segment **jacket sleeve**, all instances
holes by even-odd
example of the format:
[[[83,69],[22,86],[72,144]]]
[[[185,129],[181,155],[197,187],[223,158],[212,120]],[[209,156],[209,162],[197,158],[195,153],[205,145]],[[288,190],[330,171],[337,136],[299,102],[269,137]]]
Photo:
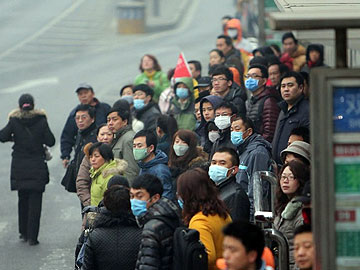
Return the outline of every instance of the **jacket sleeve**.
[[[81,270],[91,270],[95,269],[95,253],[93,249],[93,244],[91,238],[91,232],[88,239],[85,245],[84,261]]]
[[[263,119],[263,133],[262,135],[267,141],[272,142],[274,135],[276,127],[277,121],[279,115],[280,109],[277,104],[277,100],[271,97],[266,99],[264,103],[262,121]]]
[[[76,181],[76,185],[77,195],[84,206],[89,206],[90,204],[90,200],[91,196],[90,194],[91,180],[89,171],[91,167],[91,165],[88,158],[85,156],[81,162]]]
[[[51,131],[49,126],[47,120],[45,120],[44,135],[44,144],[45,144],[50,147],[53,146],[54,146],[55,142],[55,138],[52,132]]]
[[[127,140],[129,141],[124,141],[123,148],[122,146],[123,159],[127,161],[128,165],[128,166],[125,172],[125,175],[130,182],[138,175],[139,171],[139,167],[137,163],[134,158],[133,153],[133,144],[132,140]]]
[[[242,188],[238,188],[236,193],[235,200],[233,203],[234,207],[234,212],[233,210],[234,216],[233,218],[232,216],[233,221],[238,220],[245,220],[249,221],[250,219],[250,204],[248,196]]]
[[[242,115],[246,115],[246,108],[244,100],[239,96],[236,96],[233,100],[232,102],[234,106],[235,106],[237,110],[237,114]]]
[[[71,154],[72,148],[75,144],[76,137],[77,133],[77,128],[74,117],[73,113],[70,113],[69,117],[68,117],[65,125],[61,135],[61,141],[60,139],[61,149],[61,159],[69,159]]]
[[[167,198],[171,200],[174,199],[174,195],[172,191],[173,190],[172,183],[172,179],[171,174],[169,168],[165,165],[163,166],[159,166],[159,170],[156,171],[156,176],[158,177],[162,184],[163,188],[163,192],[162,196]]]
[[[11,141],[13,140],[13,136],[12,138],[13,133],[11,123],[11,119],[4,128],[0,130],[0,142],[4,142]]]

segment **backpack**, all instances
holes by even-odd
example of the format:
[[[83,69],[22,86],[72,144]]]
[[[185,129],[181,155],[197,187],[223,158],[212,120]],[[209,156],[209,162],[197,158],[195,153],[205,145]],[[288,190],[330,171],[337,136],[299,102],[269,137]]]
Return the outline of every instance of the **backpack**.
[[[208,257],[205,246],[203,244],[200,240],[200,236],[198,231],[194,229],[190,229],[186,227],[179,227],[174,222],[163,216],[157,216],[152,218],[162,221],[171,228],[175,230],[173,237],[173,255],[172,270],[208,270]]]

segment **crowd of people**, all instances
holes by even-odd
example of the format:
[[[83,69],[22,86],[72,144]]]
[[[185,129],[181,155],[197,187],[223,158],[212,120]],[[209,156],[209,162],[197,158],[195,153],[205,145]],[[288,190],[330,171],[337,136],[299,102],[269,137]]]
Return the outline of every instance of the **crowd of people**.
[[[164,73],[156,56],[145,54],[140,61],[140,73],[131,84],[125,85],[120,89],[120,99],[111,106],[98,100],[91,85],[82,83],[75,90],[80,103],[70,112],[60,138],[62,164],[66,170],[62,183],[69,192],[76,192],[81,204],[83,232],[76,253],[77,260],[82,253],[79,267],[85,269],[172,269],[176,250],[175,236],[176,228],[183,227],[197,231],[207,253],[207,269],[264,269],[271,266],[265,255],[265,240],[261,229],[254,224],[254,172],[269,171],[278,176],[276,194],[271,194],[268,186],[264,185],[263,200],[270,200],[270,196],[275,196],[275,214],[272,226],[283,234],[289,244],[289,269],[311,269],[313,261],[313,247],[309,211],[310,181],[309,96],[309,69],[324,65],[323,45],[311,44],[305,49],[291,32],[283,34],[282,50],[275,44],[248,51],[241,47],[241,33],[234,18],[224,17],[224,32],[214,40],[214,49],[209,52],[208,74],[204,74],[201,63],[195,59],[187,63],[193,77],[174,77],[176,67]],[[49,128],[44,112],[34,109],[34,98],[26,93],[19,98],[19,108],[10,114],[9,122],[0,132],[0,142],[14,141],[11,171],[11,189],[19,192],[19,226],[20,238],[32,245],[38,244],[42,194],[49,179],[46,161],[46,146],[54,145],[55,139]]]

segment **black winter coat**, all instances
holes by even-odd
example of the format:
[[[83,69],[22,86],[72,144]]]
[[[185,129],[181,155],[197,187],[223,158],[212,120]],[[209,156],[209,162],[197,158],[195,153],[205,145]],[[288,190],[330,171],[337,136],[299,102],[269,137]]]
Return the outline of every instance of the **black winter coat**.
[[[24,111],[17,109],[10,113],[8,123],[0,132],[0,142],[14,141],[12,156],[11,169],[11,190],[30,190],[44,192],[45,186],[49,181],[49,173],[45,157],[44,145],[51,146],[55,145],[55,139],[48,125],[45,113],[46,112],[38,110]]]
[[[128,270],[132,270],[135,268],[136,260],[141,240],[141,230],[137,225],[133,215],[129,213],[122,213],[114,216],[105,208],[101,208],[101,211],[96,218],[94,224],[94,228],[90,233],[87,242],[85,246],[84,263],[82,267],[83,270],[111,270],[115,269]]]
[[[138,121],[142,122],[144,126],[143,129],[146,130],[154,131],[156,128],[156,121],[157,119],[161,114],[160,110],[156,102],[151,101],[143,108],[139,110],[134,110],[134,116]]]
[[[164,197],[163,197],[149,208],[146,214],[138,219],[138,223],[144,226],[142,234],[142,238],[135,270],[156,270],[161,269],[165,270],[171,269],[173,252],[173,239],[174,229],[163,221],[155,217],[164,217],[168,220],[173,220],[175,228],[180,225],[180,209],[174,202]]]
[[[243,91],[238,87],[231,87],[230,90],[227,95],[223,97],[224,101],[227,101],[234,105],[237,110],[237,114],[242,115],[246,115],[246,107],[244,99]]]

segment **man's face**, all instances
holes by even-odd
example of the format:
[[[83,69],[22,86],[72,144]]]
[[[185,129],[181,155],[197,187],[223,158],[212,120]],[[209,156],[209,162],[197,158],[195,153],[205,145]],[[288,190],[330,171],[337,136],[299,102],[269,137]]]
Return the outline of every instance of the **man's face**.
[[[309,57],[311,61],[311,62],[315,63],[319,61],[320,57],[320,52],[316,51],[317,50],[313,50],[309,52]]]
[[[89,105],[93,102],[94,98],[94,92],[89,89],[86,89],[84,88],[77,91],[77,95],[80,103],[82,104]]]
[[[267,80],[267,79],[262,77],[262,74],[261,69],[257,68],[250,68],[246,76],[248,78],[252,78],[258,80],[258,89],[265,85]]]
[[[214,91],[221,95],[222,94],[228,91],[232,84],[232,82],[227,80],[226,76],[223,74],[219,74],[221,75],[216,75],[212,76],[212,84]]]
[[[233,169],[228,171],[228,173],[227,178],[228,176],[229,178],[230,174],[235,175],[236,174],[238,170],[237,167],[234,166],[231,159],[232,158],[230,154],[225,152],[215,152],[213,156],[211,161],[211,165],[216,165],[227,168],[228,169],[233,168]]]
[[[192,77],[196,79],[199,75],[200,77],[200,71],[196,70],[195,64],[191,63],[189,65],[190,70],[192,74]]]
[[[146,95],[146,93],[140,90],[138,90],[134,92],[133,96],[134,100],[136,99],[140,99],[144,100],[144,104],[148,104],[150,102],[151,98],[151,96],[150,95]]]
[[[145,201],[147,202],[146,207],[147,209],[156,202],[160,199],[160,198],[159,194],[157,194],[152,197],[151,197],[149,192],[143,188],[137,189],[131,188],[130,191],[130,197],[131,199],[135,199]]]
[[[257,251],[251,251],[247,252],[245,246],[239,240],[234,237],[230,236],[225,236],[223,243],[223,257],[226,263],[228,270],[245,270],[250,269],[256,265]]]
[[[216,44],[216,48],[222,51],[225,55],[231,50],[231,46],[228,46],[225,41],[225,39],[221,38],[219,39],[217,39]]]
[[[232,114],[233,114],[231,109],[230,108],[220,107],[221,108],[217,108],[215,112],[215,117],[222,116],[230,116],[231,118]]]
[[[141,149],[148,148],[148,147],[146,143],[146,138],[145,136],[141,136],[141,137],[134,138],[133,141],[133,148],[136,149]],[[150,145],[149,149],[148,149],[148,153],[152,152],[154,149],[153,150],[153,145]]]
[[[287,77],[289,78],[284,78],[281,82],[281,93],[282,97],[287,103],[291,105],[292,104],[298,99],[303,92],[303,85],[298,85],[295,77]]]
[[[195,103],[195,109],[194,113],[197,121],[201,121],[201,117],[200,106],[200,100],[199,102]]]
[[[243,132],[243,136],[242,134],[243,140],[244,140],[252,134],[252,130],[250,129],[246,129],[246,127],[243,122],[244,121],[240,119],[240,120],[233,121],[231,124],[231,132]]]
[[[122,119],[118,114],[117,112],[111,112],[107,117],[107,124],[109,128],[112,133],[116,133],[118,131],[123,127],[127,125],[127,120],[122,120]]]
[[[90,126],[94,121],[95,120],[91,118],[88,112],[89,111],[77,111],[75,117],[75,121],[78,129],[80,130],[84,130]]]
[[[269,76],[270,82],[271,80],[272,85],[276,86],[280,83],[281,75],[279,67],[280,66],[276,64],[274,65],[269,66],[268,70]]]
[[[294,238],[294,256],[296,265],[302,270],[311,270],[314,263],[314,253],[315,251],[314,246],[313,237],[311,232],[305,232],[303,233],[297,234]]]
[[[283,49],[285,53],[289,53],[290,55],[294,52],[296,51],[297,47],[297,46],[293,38],[290,37],[290,38],[285,39],[283,43]]]

